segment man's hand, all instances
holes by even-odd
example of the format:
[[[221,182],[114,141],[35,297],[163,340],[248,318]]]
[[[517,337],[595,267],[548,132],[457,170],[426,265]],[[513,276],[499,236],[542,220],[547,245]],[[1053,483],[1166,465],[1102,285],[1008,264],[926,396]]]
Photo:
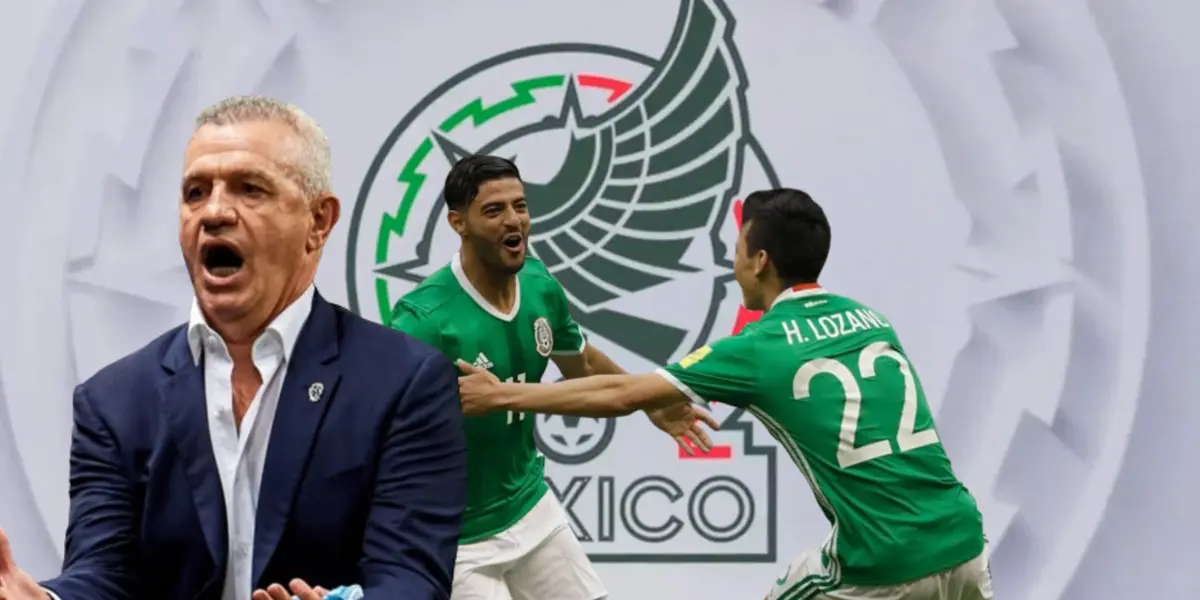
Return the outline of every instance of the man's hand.
[[[647,415],[655,426],[669,435],[690,455],[694,455],[693,446],[707,453],[712,447],[712,440],[700,423],[706,424],[713,430],[719,429],[719,422],[708,412],[690,403],[682,402],[658,409],[645,411]],[[690,440],[692,444],[687,443],[684,439]]]
[[[465,375],[458,378],[459,391],[464,415],[469,416],[485,415],[501,409],[496,401],[501,388],[501,382],[497,377],[485,369],[480,369],[460,359],[456,361],[458,367]]]
[[[15,565],[8,539],[0,529],[0,600],[45,600],[48,596],[47,592],[27,574]]]
[[[252,600],[294,600],[321,600],[330,593],[320,586],[313,588],[301,579],[294,579],[289,584],[290,592],[279,584],[272,584],[268,588],[255,590],[252,596]]]

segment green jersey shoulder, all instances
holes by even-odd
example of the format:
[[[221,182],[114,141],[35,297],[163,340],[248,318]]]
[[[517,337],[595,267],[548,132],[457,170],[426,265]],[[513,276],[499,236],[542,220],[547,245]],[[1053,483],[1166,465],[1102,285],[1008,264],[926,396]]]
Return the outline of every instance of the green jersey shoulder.
[[[462,269],[457,254],[451,263],[431,274],[398,301],[393,311],[392,326],[430,343],[453,357],[457,349],[456,341],[460,336],[473,337],[479,333],[475,327],[481,319],[490,325],[513,326],[524,320],[531,320],[535,338],[534,348],[544,355],[581,353],[586,343],[583,334],[571,316],[568,301],[562,287],[539,259],[530,256],[517,274],[518,296],[511,313],[505,314],[489,304],[470,283]]]
[[[778,392],[770,386],[762,386],[763,374],[776,372],[782,360],[792,364],[806,360],[837,356],[880,340],[902,353],[902,348],[890,322],[879,312],[849,298],[833,295],[820,289],[820,293],[808,294],[793,292],[781,297],[761,319],[748,324],[737,334],[720,339],[697,349],[677,362],[657,371],[697,403],[719,402],[742,407],[769,399],[764,396]]]
[[[447,266],[437,270],[401,298],[393,308],[391,323],[393,327],[420,339],[432,345],[445,353],[450,354],[449,340],[443,337],[439,321],[442,316],[453,314],[455,310],[455,304],[462,301],[462,290]]]

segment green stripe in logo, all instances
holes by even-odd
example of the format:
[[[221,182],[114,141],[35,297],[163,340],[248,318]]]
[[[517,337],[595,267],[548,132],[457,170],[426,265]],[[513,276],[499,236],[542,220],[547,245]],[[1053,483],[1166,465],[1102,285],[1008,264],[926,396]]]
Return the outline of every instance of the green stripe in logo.
[[[404,235],[410,211],[427,178],[421,170],[423,163],[433,148],[433,140],[425,136],[405,162],[397,181],[404,186],[404,193],[396,212],[382,215],[376,243],[374,260],[376,265],[387,264],[390,243],[392,236],[400,237]],[[511,83],[512,96],[487,106],[481,97],[476,98],[463,106],[441,122],[438,128],[444,133],[449,133],[469,120],[473,127],[481,126],[499,115],[534,104],[536,100],[532,92],[539,90],[560,87],[566,82],[566,74],[540,76]],[[375,292],[381,315],[387,322],[391,309],[391,302],[385,280],[377,280]]]

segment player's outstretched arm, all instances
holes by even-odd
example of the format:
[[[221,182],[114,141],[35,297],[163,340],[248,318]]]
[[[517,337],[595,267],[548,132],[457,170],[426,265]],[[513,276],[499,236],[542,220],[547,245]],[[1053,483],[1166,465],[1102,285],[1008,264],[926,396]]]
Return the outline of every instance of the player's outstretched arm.
[[[503,384],[490,373],[460,360],[457,365],[467,375],[458,379],[465,415],[479,415],[499,411],[530,412],[602,418],[624,416],[637,411],[689,403],[689,398],[664,378],[656,374],[634,375],[601,375],[548,384]]]
[[[695,407],[685,404],[676,403],[643,411],[654,426],[666,433],[687,453],[694,455],[697,448],[706,453],[712,446],[711,440],[701,423],[712,423],[711,418],[698,417],[697,413],[702,411]],[[625,371],[610,358],[589,343],[579,355],[555,356],[555,362],[564,378],[569,379],[595,375],[626,375]]]

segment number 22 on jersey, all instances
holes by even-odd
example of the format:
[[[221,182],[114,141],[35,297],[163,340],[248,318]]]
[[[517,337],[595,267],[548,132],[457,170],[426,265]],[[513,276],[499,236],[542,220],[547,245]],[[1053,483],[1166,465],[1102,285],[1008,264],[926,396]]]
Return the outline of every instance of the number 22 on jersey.
[[[837,457],[839,465],[842,469],[892,454],[891,440],[880,440],[861,446],[856,446],[856,436],[863,407],[863,396],[859,380],[850,369],[840,362],[827,358],[818,358],[803,364],[793,376],[793,397],[797,400],[809,398],[811,381],[819,375],[826,374],[837,378],[844,391],[845,401],[840,427]],[[900,453],[937,443],[939,439],[935,429],[914,432],[918,405],[918,390],[911,366],[904,356],[895,350],[886,342],[875,342],[866,347],[858,354],[858,370],[863,380],[873,379],[876,375],[876,367],[879,360],[888,359],[896,363],[903,378],[904,388],[902,409],[894,441]]]

